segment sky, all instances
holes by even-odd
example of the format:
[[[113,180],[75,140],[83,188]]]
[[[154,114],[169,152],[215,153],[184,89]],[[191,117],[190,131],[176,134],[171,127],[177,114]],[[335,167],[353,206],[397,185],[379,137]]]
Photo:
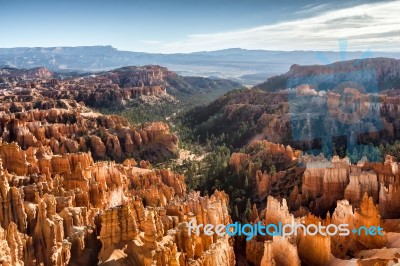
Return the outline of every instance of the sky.
[[[0,0],[1,48],[20,47],[44,47],[110,45],[120,50],[159,53],[182,53],[236,48],[291,51],[296,50],[338,50],[338,40],[348,40],[348,50],[400,51],[400,1],[350,0],[345,1],[287,0],[169,0],[138,1],[134,0],[89,0],[85,1],[71,0],[43,1]]]

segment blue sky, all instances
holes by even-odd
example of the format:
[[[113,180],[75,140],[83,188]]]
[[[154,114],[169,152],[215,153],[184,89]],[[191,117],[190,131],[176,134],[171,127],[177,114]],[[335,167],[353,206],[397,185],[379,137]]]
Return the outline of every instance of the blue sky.
[[[120,0],[108,1],[79,1],[73,0],[41,1],[0,0],[0,21],[2,36],[0,40],[0,47],[42,47],[96,45],[111,45],[121,50],[170,53],[215,50],[236,47],[251,49],[280,50],[337,50],[337,40],[342,39],[349,39],[349,50],[364,50],[368,49],[392,51],[399,51],[400,31],[400,1],[373,1],[369,0],[347,1],[338,5],[339,1],[287,0],[272,1],[268,0],[205,0],[201,1],[183,0],[124,1]]]

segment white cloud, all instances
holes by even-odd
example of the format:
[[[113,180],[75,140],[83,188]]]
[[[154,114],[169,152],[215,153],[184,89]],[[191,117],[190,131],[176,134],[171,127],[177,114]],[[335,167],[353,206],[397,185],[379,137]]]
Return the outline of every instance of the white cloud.
[[[240,30],[209,34],[197,34],[189,35],[186,39],[179,41],[159,44],[161,52],[186,52],[215,50],[236,47],[251,49],[280,50],[338,50],[338,39],[348,39],[350,50],[364,50],[368,49],[375,50],[400,51],[400,1],[358,5],[357,6],[329,11],[310,17],[290,21],[290,14],[288,14],[288,21],[284,22]]]

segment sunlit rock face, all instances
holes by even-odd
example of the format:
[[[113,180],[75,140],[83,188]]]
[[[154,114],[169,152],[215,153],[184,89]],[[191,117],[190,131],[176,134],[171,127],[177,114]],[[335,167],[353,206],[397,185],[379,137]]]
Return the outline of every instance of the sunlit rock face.
[[[300,178],[301,182],[297,185],[293,185],[289,193],[277,189],[277,180],[284,179],[284,175],[279,177],[256,169],[255,154],[261,157],[263,149],[258,149],[259,153],[250,152],[233,154],[230,161],[231,169],[237,173],[254,174],[254,191],[259,199],[264,199],[259,208],[254,204],[250,217],[253,223],[260,222],[265,225],[282,223],[287,224],[299,223],[308,224],[336,225],[347,224],[350,230],[373,226],[382,228],[382,235],[370,235],[363,233],[359,235],[352,233],[346,237],[337,235],[329,236],[318,234],[314,236],[304,235],[300,230],[297,235],[284,238],[257,235],[247,242],[245,251],[247,261],[255,265],[335,265],[356,263],[363,265],[378,263],[373,254],[379,254],[384,257],[378,262],[386,265],[398,259],[395,254],[400,248],[398,242],[400,229],[398,220],[400,216],[397,209],[400,202],[397,196],[397,188],[399,183],[398,164],[391,156],[386,156],[384,162],[369,162],[365,158],[356,164],[352,164],[348,158],[340,158],[336,156],[329,160],[322,155],[316,156],[304,155],[300,157],[293,157],[295,162],[301,162],[296,168],[303,168]],[[281,159],[276,159],[275,163],[284,160],[286,154],[280,153]],[[269,148],[270,155],[276,154],[273,149]]]
[[[349,236],[329,235],[318,233],[314,235],[305,235],[304,231],[301,227],[296,233],[286,237],[276,236],[257,236],[246,243],[246,256],[247,260],[255,265],[302,265],[304,262],[307,265],[335,265],[340,261],[346,265],[351,265],[352,262],[362,263],[374,263],[374,252],[368,253],[369,250],[375,250],[376,253],[383,252],[389,247],[399,250],[398,243],[392,244],[392,239],[387,237],[388,232],[382,231],[383,236],[377,235],[359,235],[350,234]],[[326,219],[322,219],[311,214],[296,218],[290,214],[285,201],[280,202],[271,196],[268,199],[267,207],[260,214],[260,221],[265,225],[273,224],[278,225],[279,223],[286,224],[302,223],[306,226],[312,224],[326,226],[333,224],[337,226],[341,224],[348,224],[349,231],[362,226],[370,227],[373,226],[382,226],[383,224],[378,212],[377,206],[373,203],[373,199],[365,194],[362,198],[360,208],[356,208],[353,213],[353,208],[347,200],[338,201],[334,212],[331,216],[328,212]],[[397,261],[396,254],[388,252],[385,261]],[[396,234],[396,238],[398,233],[389,233],[389,235]],[[351,261],[352,256],[356,258]]]
[[[267,197],[266,207],[258,213],[253,207],[252,222],[256,223],[260,220],[264,225],[275,224],[288,224],[301,223],[305,225],[320,224],[324,226],[346,224],[351,233],[347,236],[317,234],[312,236],[303,234],[303,229],[299,229],[296,235],[287,236],[283,241],[282,237],[256,236],[246,244],[246,259],[256,265],[299,265],[296,261],[309,265],[350,265],[355,262],[359,265],[371,265],[378,262],[384,265],[390,265],[398,260],[396,253],[400,250],[400,246],[398,242],[400,229],[398,221],[400,217],[395,207],[399,202],[396,195],[398,183],[398,163],[393,161],[392,156],[387,156],[384,162],[368,162],[363,160],[356,164],[351,164],[348,159],[335,157],[331,161],[320,156],[314,157],[304,157],[306,168],[303,175],[302,187],[295,186],[290,194],[288,204],[285,198],[278,199],[271,196]],[[381,234],[369,234],[362,230],[369,227],[381,228]],[[286,256],[275,254],[278,246]],[[361,232],[360,234],[353,233],[353,229]]]
[[[109,158],[121,162],[130,156],[141,156],[146,159],[155,161],[176,156],[178,140],[176,136],[171,133],[167,124],[160,122],[147,123],[137,127],[133,127],[123,118],[116,116],[105,116],[87,111],[59,109],[39,110],[35,109],[21,113],[2,114],[1,119],[0,133],[3,141],[8,143],[15,142],[23,149],[27,149],[35,147],[49,147],[56,154],[84,152],[90,151],[95,159],[104,159]],[[15,157],[19,153],[15,146],[5,146],[2,150],[4,164],[12,167],[16,174],[23,174],[26,170],[21,157]]]
[[[328,211],[332,213],[336,205],[337,200],[345,199],[356,208],[360,208],[364,194],[370,196],[375,204],[379,204],[379,214],[384,218],[399,218],[400,216],[396,208],[400,201],[398,200],[395,192],[399,182],[397,163],[393,162],[393,157],[387,156],[385,162],[371,162],[361,161],[357,164],[351,164],[347,158],[340,159],[335,155],[330,162],[320,154],[319,156],[307,156],[302,158],[305,164],[305,170],[302,179],[301,190],[298,186],[293,188],[289,198],[289,207],[293,210],[297,210],[301,207],[305,207],[310,211],[316,215],[325,216]]]
[[[226,224],[232,222],[227,210],[228,198],[226,194],[218,191],[209,197],[202,197],[194,192],[187,194],[183,176],[174,173],[169,170],[152,170],[136,167],[133,161],[120,164],[112,162],[94,161],[89,153],[54,155],[50,148],[33,148],[33,158],[27,159],[30,151],[24,151],[15,143],[10,144],[2,143],[0,150],[12,150],[22,168],[7,164],[0,167],[1,214],[0,218],[3,259],[11,265],[34,265],[42,263],[46,265],[66,265],[71,262],[86,265],[97,262],[105,262],[114,256],[116,251],[121,250],[125,262],[134,261],[139,265],[165,265],[167,261],[174,265],[186,265],[191,261],[196,261],[197,265],[219,265],[224,261],[234,266],[235,256],[228,236],[212,237],[202,235],[188,234],[186,223],[191,219],[195,219],[197,223]],[[19,170],[19,175],[14,174]]]
[[[153,169],[149,161],[142,160],[137,163],[132,157],[156,161],[174,157],[177,150],[178,138],[171,133],[167,124],[160,122],[146,123],[139,126],[132,126],[123,118],[116,116],[106,116],[96,113],[74,100],[64,100],[57,103],[57,99],[47,98],[38,91],[31,91],[32,95],[26,99],[17,95],[14,102],[2,105],[0,113],[0,234],[0,260],[2,265],[90,265],[112,263],[123,265],[235,265],[235,257],[232,238],[225,234],[220,236],[208,236],[202,232],[198,235],[188,231],[187,223],[194,218],[195,223],[228,224],[231,220],[228,210],[229,197],[223,192],[216,191],[211,195],[203,198],[199,193],[187,191],[184,176],[167,169]],[[147,82],[151,83],[158,73],[154,73]],[[7,98],[4,94],[0,100]],[[150,91],[142,93],[158,93]]]

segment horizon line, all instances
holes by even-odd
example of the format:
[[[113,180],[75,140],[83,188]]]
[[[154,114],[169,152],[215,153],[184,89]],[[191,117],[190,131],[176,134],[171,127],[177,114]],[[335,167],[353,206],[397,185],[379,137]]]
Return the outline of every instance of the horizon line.
[[[140,53],[151,54],[170,55],[187,54],[206,53],[213,52],[217,52],[231,50],[257,51],[264,52],[323,52],[328,53],[332,52],[337,53],[343,52],[339,50],[322,50],[324,49],[318,50],[277,50],[255,49],[249,49],[237,47],[233,47],[221,49],[213,50],[204,50],[189,52],[184,53],[184,52],[165,53],[159,52],[133,51],[135,50],[121,50],[118,48],[111,45],[77,45],[75,46],[27,46],[5,47],[0,47],[0,49],[42,49],[73,48],[89,48],[100,47],[104,48],[109,47],[117,51],[124,52]],[[374,52],[383,53],[400,53],[400,51],[377,50]],[[361,50],[355,50],[347,49],[346,52],[357,53],[361,53],[366,52]]]

